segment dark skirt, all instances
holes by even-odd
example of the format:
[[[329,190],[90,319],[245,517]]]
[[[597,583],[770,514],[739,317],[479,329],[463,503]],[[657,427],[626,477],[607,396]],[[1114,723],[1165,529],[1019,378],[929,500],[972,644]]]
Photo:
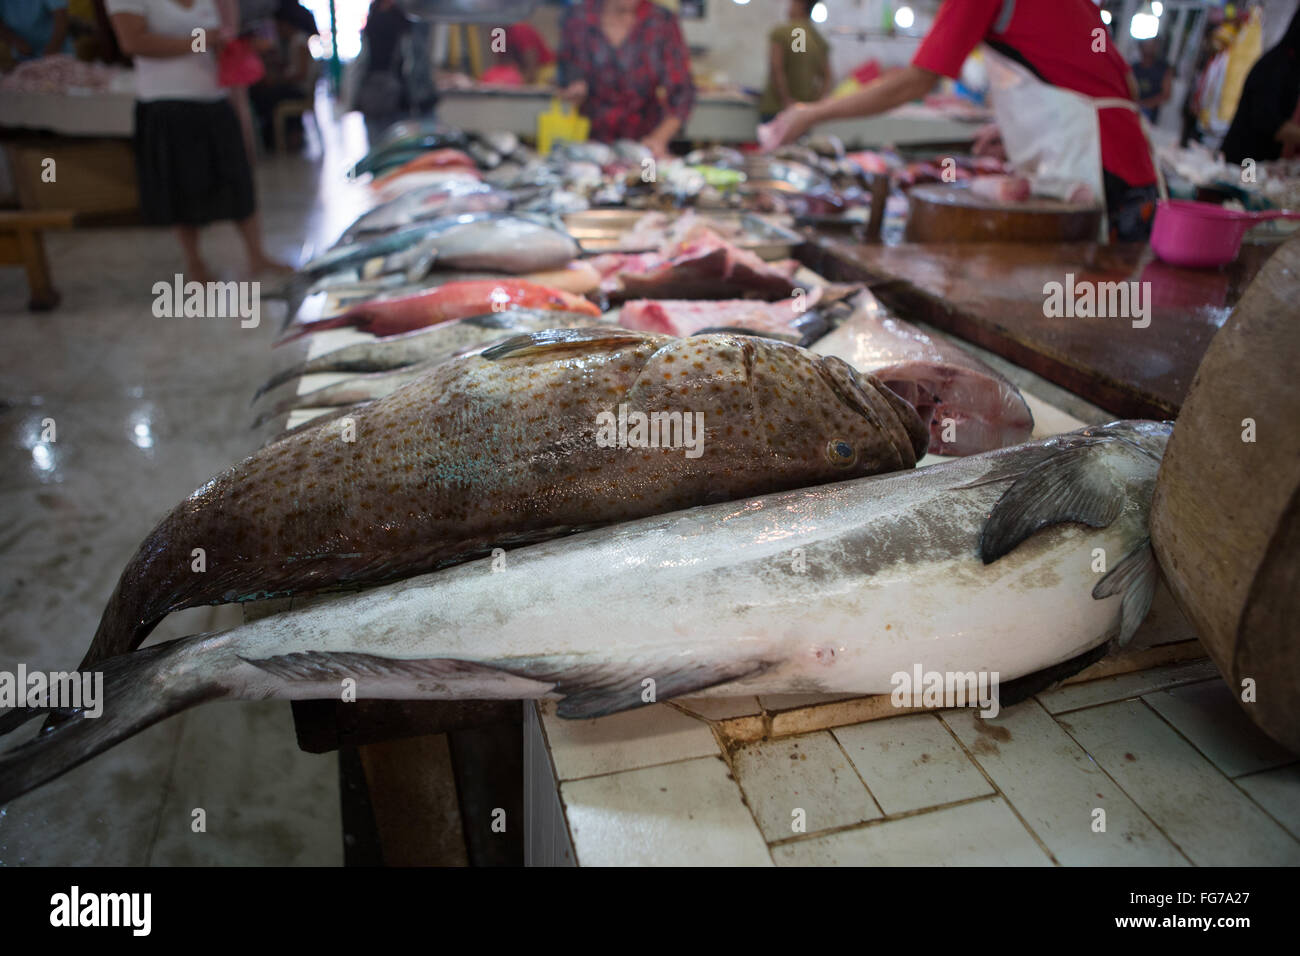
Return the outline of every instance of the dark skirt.
[[[228,99],[212,101],[172,100],[137,102],[135,108],[135,153],[141,205],[145,221],[150,224],[199,226],[222,220],[244,220],[255,211],[253,178],[238,118]]]

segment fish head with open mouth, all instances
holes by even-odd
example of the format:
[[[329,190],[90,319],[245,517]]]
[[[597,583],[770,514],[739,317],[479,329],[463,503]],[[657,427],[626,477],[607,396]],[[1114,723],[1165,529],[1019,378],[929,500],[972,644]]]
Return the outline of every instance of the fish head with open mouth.
[[[776,340],[735,333],[714,333],[674,339],[658,336],[664,343],[649,357],[627,393],[628,408],[648,411],[670,409],[701,414],[706,437],[702,450],[735,496],[732,470],[762,474],[765,487],[799,487],[912,467],[925,452],[929,431],[912,408],[872,376],[857,372],[838,358],[818,356],[802,348]]]

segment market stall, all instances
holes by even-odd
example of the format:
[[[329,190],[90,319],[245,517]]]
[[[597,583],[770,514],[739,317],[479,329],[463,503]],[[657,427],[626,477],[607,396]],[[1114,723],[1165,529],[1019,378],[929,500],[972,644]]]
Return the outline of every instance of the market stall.
[[[362,42],[360,115],[321,121],[323,157],[261,164],[259,207],[246,177],[221,196],[248,253],[250,278],[197,277],[115,241],[108,282],[141,315],[220,326],[242,338],[236,362],[205,338],[128,343],[196,377],[171,421],[148,391],[63,325],[5,373],[30,386],[12,416],[37,516],[15,513],[13,547],[52,524],[59,539],[38,564],[53,576],[102,514],[80,518],[120,483],[140,499],[113,560],[75,566],[80,604],[103,606],[78,670],[102,680],[100,702],[0,698],[0,762],[0,837],[44,827],[45,795],[103,806],[76,775],[132,758],[150,766],[141,788],[165,793],[170,860],[219,861],[224,839],[297,860],[300,832],[246,794],[255,775],[305,816],[337,801],[336,860],[352,866],[1279,866],[1300,864],[1299,662],[1293,623],[1300,610],[1300,470],[1294,450],[1300,290],[1299,171],[1290,156],[1239,167],[1214,153],[1151,143],[1139,115],[1165,88],[1148,50],[1140,64],[1149,96],[1128,95],[1129,66],[1116,50],[1069,46],[1121,17],[1092,3],[1005,5],[994,32],[1022,43],[1020,61],[988,43],[971,69],[962,42],[986,30],[935,4],[908,55],[840,94],[793,103],[786,73],[771,87],[784,107],[760,125],[752,96],[694,93],[675,14],[643,3],[585,4],[567,22],[564,86],[442,89],[436,115],[424,115],[412,78],[421,17],[492,25],[530,12],[411,0],[375,5]],[[192,423],[210,417],[249,446],[186,481],[177,499],[140,487],[138,461],[108,466],[67,403],[102,377],[132,398],[119,441],[147,458],[160,440],[199,450]],[[183,786],[220,758],[149,728],[216,703],[275,706],[277,755],[240,766],[256,728],[220,741],[245,790]],[[121,135],[118,108],[63,94],[45,118],[39,91],[10,94],[16,122],[62,133]],[[296,205],[291,269],[262,254],[256,209],[279,215]],[[791,23],[754,32],[752,47],[779,61],[787,30],[811,27],[794,4]],[[1176,51],[1195,43],[1206,18],[1179,12]],[[275,779],[300,758],[315,762],[312,788]],[[557,89],[582,108],[538,129]],[[245,152],[232,138],[204,156],[244,170]],[[197,262],[197,225],[172,222],[187,262]],[[232,121],[220,96],[189,108]],[[914,21],[888,9],[890,41]],[[66,473],[83,476],[79,497],[58,490]],[[1126,3],[1124,23],[1160,19]]]

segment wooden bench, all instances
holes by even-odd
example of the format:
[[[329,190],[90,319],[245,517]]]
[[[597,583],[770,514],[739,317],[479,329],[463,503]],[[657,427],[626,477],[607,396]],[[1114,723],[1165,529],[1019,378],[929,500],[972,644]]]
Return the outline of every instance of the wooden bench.
[[[29,309],[39,311],[52,309],[58,304],[60,297],[54,286],[44,247],[42,229],[72,228],[76,214],[69,211],[0,211],[0,265],[22,265],[26,271],[30,296]]]

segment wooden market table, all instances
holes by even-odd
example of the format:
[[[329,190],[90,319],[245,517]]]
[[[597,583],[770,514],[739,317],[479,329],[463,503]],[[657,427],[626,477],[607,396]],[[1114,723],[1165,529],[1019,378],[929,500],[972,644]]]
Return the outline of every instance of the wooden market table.
[[[1093,242],[863,245],[823,241],[814,267],[836,281],[865,280],[885,305],[905,319],[926,322],[985,348],[1120,417],[1169,418],[1176,416],[1205,350],[1258,270],[1278,247],[1272,244],[1244,244],[1238,261],[1219,269],[1183,269],[1156,260],[1147,245],[1125,244],[1106,246]],[[1044,307],[1048,283],[1069,283],[1141,282],[1143,301],[1150,303],[1150,325],[1137,329],[1128,318],[1050,317]]]

